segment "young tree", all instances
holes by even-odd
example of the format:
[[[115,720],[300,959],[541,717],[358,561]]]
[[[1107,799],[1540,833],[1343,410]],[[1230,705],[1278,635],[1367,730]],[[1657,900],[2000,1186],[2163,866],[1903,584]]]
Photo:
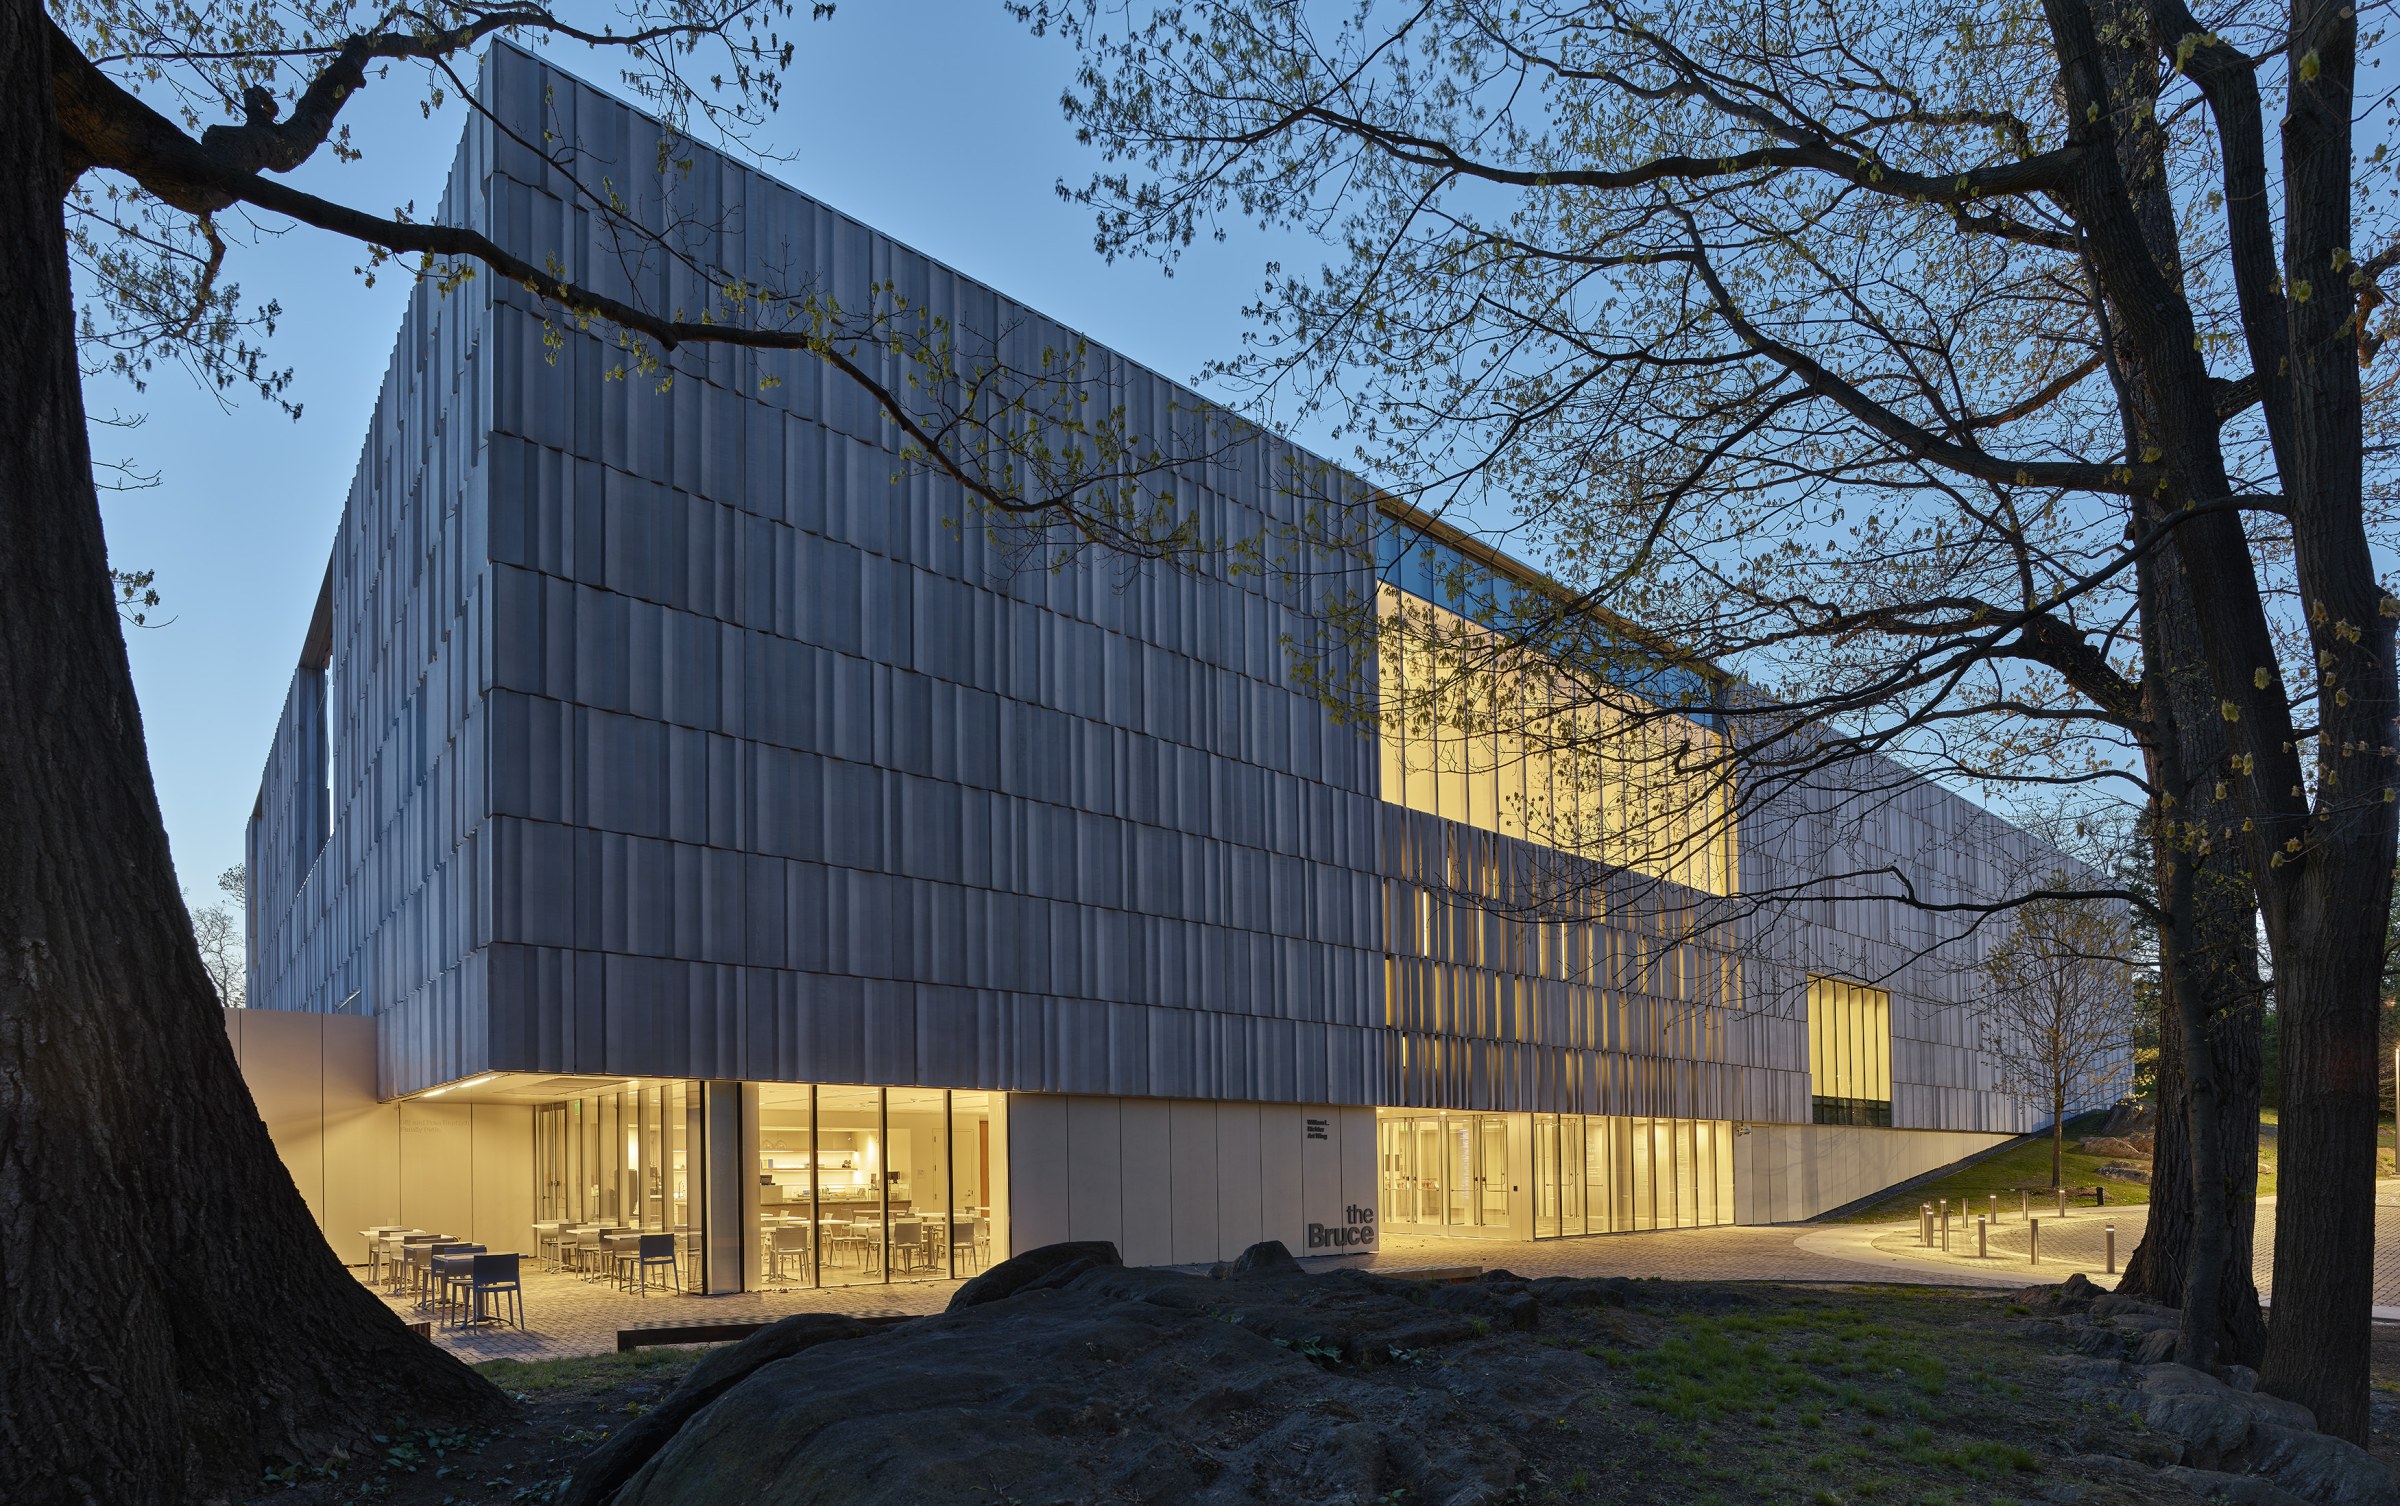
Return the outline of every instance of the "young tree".
[[[2086,902],[2044,899],[2030,902],[2012,911],[2005,933],[1986,955],[1980,971],[1984,989],[1977,1014],[1983,1049],[1999,1064],[2001,1089],[2041,1108],[2051,1126],[2053,1187],[2064,1186],[2064,1125],[2070,1108],[2121,1092],[2130,1080],[2135,1019],[2134,937],[2124,913]],[[2047,886],[2064,890],[2074,885],[2063,877]]]
[[[239,907],[245,902],[245,868],[238,863],[220,873],[216,886],[228,897],[191,911],[193,931],[201,960],[221,1004],[238,1009],[246,1003],[245,919]]]
[[[2394,851],[2393,599],[2378,581],[2368,534],[2391,478],[2365,436],[2390,426],[2390,379],[2365,380],[2391,324],[2377,281],[2400,257],[2386,194],[2393,155],[2354,150],[2361,15],[2329,0],[2227,5],[2204,26],[2177,0],[2047,0],[2037,15],[1980,0],[1867,10],[1831,2],[1644,10],[1610,4],[1342,9],[1253,2],[1027,11],[1078,40],[1086,60],[1068,110],[1113,164],[1086,188],[1106,250],[1170,256],[1231,217],[1322,232],[1339,258],[1320,278],[1273,273],[1257,307],[1257,341],[1222,374],[1343,426],[1367,471],[1424,507],[1482,509],[1533,540],[1582,601],[1613,607],[1758,687],[1767,729],[1899,750],[1972,779],[2134,782],[2151,813],[2163,971],[2179,1023],[2194,1209],[2181,1355],[2212,1363],[2224,1304],[2247,1281],[2226,1192],[2243,1091],[2209,1047],[2254,999],[2237,960],[2253,897],[2271,950],[2287,1050],[2274,1309],[2261,1381],[2353,1440],[2365,1433],[2374,995]]]
[[[682,308],[599,294],[471,229],[376,212],[294,187],[283,175],[319,157],[354,158],[343,111],[363,89],[420,87],[427,106],[472,94],[458,72],[492,38],[550,39],[611,54],[672,134],[695,125],[735,135],[771,108],[796,51],[788,0],[644,0],[582,20],[561,8],[464,0],[406,9],[275,0],[228,10],[0,0],[0,298],[9,310],[0,346],[0,843],[0,1353],[0,1492],[22,1501],[185,1502],[247,1487],[267,1460],[312,1460],[402,1422],[483,1422],[506,1405],[494,1387],[408,1331],[334,1260],[248,1099],[168,854],[117,614],[149,605],[147,578],[112,576],[104,546],[80,378],[84,367],[141,375],[179,361],[215,387],[285,401],[290,379],[266,360],[274,304],[246,308],[227,270],[251,217],[310,225],[364,245],[367,265],[463,284],[477,271],[526,289],[559,324],[617,336],[628,370],[672,373],[680,346],[709,341],[808,353],[859,386],[899,432],[904,452],[988,520],[1021,520],[1034,541],[1172,555],[1196,538],[1174,495],[1177,468],[1208,457],[1209,433],[1150,442],[1107,407],[1108,377],[1071,349],[1015,371],[995,354],[1002,331],[958,331],[891,301],[844,309],[809,286],[765,287],[687,254],[673,231],[625,207],[566,141],[531,143],[629,254],[678,260],[708,301]],[[71,266],[93,294],[80,320]]]

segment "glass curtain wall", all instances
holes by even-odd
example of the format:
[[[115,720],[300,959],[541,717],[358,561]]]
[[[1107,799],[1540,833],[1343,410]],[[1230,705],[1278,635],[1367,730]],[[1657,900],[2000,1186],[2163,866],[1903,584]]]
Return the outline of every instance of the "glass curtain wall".
[[[698,1224],[693,1165],[699,1097],[698,1083],[677,1080],[632,1082],[535,1106],[535,1220],[597,1232],[669,1232],[676,1235],[685,1288],[699,1290],[697,1263]]]
[[[1520,1116],[1432,1113],[1382,1115],[1379,1121],[1379,1159],[1384,1223],[1429,1232],[1506,1229],[1509,1225],[1509,1119],[1530,1119],[1534,1237],[1540,1238],[1728,1224],[1734,1221],[1731,1123],[1724,1121],[1568,1115]]]
[[[760,1087],[757,1243],[768,1288],[859,1285],[971,1275],[990,1260],[990,1094],[931,1089],[772,1084]]]
[[[1565,1115],[1534,1115],[1536,1238],[1730,1224],[1734,1219],[1731,1125],[1728,1121]]]

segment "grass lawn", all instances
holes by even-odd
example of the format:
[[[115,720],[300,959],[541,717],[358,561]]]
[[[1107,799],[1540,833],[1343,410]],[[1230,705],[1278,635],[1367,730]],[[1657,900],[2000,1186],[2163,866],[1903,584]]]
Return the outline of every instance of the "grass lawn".
[[[1914,1216],[1920,1204],[1948,1197],[1955,1208],[1961,1201],[1981,1205],[1992,1194],[1999,1193],[2004,1209],[2018,1207],[2018,1186],[2050,1186],[2051,1144],[2046,1136],[2036,1142],[2016,1147],[1925,1184],[1829,1221],[1851,1223],[1904,1221]],[[2077,1148],[2081,1136],[2094,1132],[2104,1116],[2093,1114],[2068,1121],[2064,1179],[2070,1187],[2105,1186],[2109,1206],[2141,1206],[2151,1200],[2148,1184],[2101,1177],[2101,1166],[2124,1158],[2087,1154]],[[2278,1117],[2273,1109],[2261,1113],[2258,1196],[2273,1196],[2276,1186]],[[2388,1147],[2393,1139],[2388,1127],[2380,1133],[2380,1143]],[[2387,1174],[2392,1160],[2388,1151],[2382,1156]]]
[[[1532,1506],[1982,1506],[2070,1500],[2089,1506],[2199,1506],[2156,1475],[2128,1483],[2078,1456],[2112,1454],[2162,1463],[2161,1445],[2121,1412],[2060,1396],[2054,1360],[2071,1340],[2008,1295],[1919,1288],[1638,1282],[1623,1309],[1546,1307],[1534,1332],[1497,1332],[1356,1376],[1377,1385],[1499,1387],[1522,1416],[1523,1470],[1508,1500]],[[516,1419],[496,1431],[471,1435],[414,1432],[398,1425],[374,1452],[263,1482],[246,1500],[260,1506],[450,1506],[543,1502],[585,1451],[654,1403],[695,1360],[695,1351],[653,1350],[634,1355],[480,1367],[520,1403]],[[2376,1453],[2393,1459],[2391,1394],[2400,1371],[2400,1333],[2378,1333]],[[1384,1496],[1394,1506],[1428,1506],[1410,1492]]]

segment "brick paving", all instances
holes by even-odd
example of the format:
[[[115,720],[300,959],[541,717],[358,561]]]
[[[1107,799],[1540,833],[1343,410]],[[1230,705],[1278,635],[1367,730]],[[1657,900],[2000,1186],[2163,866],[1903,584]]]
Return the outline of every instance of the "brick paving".
[[[1726,1227],[1593,1236],[1530,1243],[1484,1238],[1442,1238],[1387,1232],[1377,1253],[1309,1259],[1311,1270],[1350,1266],[1394,1271],[1451,1266],[1505,1269],[1526,1276],[1617,1276],[1719,1281],[1896,1282],[1967,1287],[2006,1287],[2053,1283],[2079,1271],[2104,1287],[2114,1282],[2103,1270],[2103,1228],[2116,1224],[2119,1268],[2138,1242],[2148,1214],[2145,1207],[2099,1209],[2073,1208],[2065,1220],[2041,1213],[2042,1262],[2028,1260],[2028,1229],[2012,1209],[1993,1230],[1987,1259],[1975,1258],[1973,1220],[1953,1221],[1951,1252],[1920,1248],[1915,1224]],[[527,1328],[435,1329],[435,1340],[466,1360],[533,1359],[613,1351],[621,1327],[771,1320],[794,1313],[917,1314],[940,1311],[960,1283],[953,1281],[911,1281],[701,1297],[654,1290],[646,1299],[619,1292],[606,1283],[532,1269],[523,1276]],[[2379,1187],[2375,1287],[2376,1317],[2400,1321],[2400,1181]],[[2274,1200],[2261,1202],[2255,1276],[2270,1298]],[[387,1304],[412,1321],[431,1316],[387,1295]]]
[[[1902,1282],[1963,1286],[2030,1284],[2027,1277],[1996,1278],[1991,1272],[1891,1257],[1848,1229],[1806,1226],[1700,1228],[1525,1242],[1386,1234],[1377,1254],[1308,1261],[1312,1270],[1350,1266],[1389,1270],[1460,1265],[1507,1270],[1523,1276],[1613,1276],[1717,1281]]]
[[[941,1311],[960,1281],[914,1281],[703,1296],[664,1291],[654,1286],[646,1297],[621,1292],[606,1282],[587,1282],[572,1274],[552,1274],[534,1268],[521,1272],[525,1326],[434,1327],[433,1338],[445,1348],[471,1362],[505,1358],[525,1360],[614,1352],[620,1328],[767,1321],[802,1312],[836,1312],[852,1314],[921,1314]],[[433,1319],[435,1314],[376,1289],[388,1306],[411,1322]]]

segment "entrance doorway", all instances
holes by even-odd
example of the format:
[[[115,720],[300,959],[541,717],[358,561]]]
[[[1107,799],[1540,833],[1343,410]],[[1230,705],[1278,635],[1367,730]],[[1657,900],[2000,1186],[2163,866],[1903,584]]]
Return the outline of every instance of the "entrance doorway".
[[[1520,1197],[1513,1179],[1509,1115],[1434,1113],[1418,1115],[1384,1115],[1378,1124],[1384,1221],[1428,1232],[1473,1232],[1505,1235],[1512,1225],[1512,1203]]]

